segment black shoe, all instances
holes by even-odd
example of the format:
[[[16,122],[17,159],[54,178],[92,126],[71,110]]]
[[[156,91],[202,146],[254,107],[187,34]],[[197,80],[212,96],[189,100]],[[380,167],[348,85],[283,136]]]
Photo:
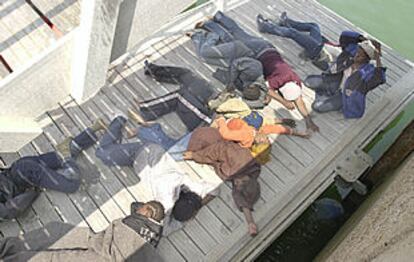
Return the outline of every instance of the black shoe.
[[[287,27],[288,25],[287,18],[288,20],[287,13],[285,10],[284,12],[282,12],[280,16],[279,23],[280,26],[284,26]]]
[[[151,63],[147,60],[145,60],[144,63],[144,74],[148,76],[152,76],[152,73],[150,69],[150,65]]]
[[[264,28],[264,24],[267,20],[260,14],[258,14],[256,18],[257,25],[259,32],[265,32]]]

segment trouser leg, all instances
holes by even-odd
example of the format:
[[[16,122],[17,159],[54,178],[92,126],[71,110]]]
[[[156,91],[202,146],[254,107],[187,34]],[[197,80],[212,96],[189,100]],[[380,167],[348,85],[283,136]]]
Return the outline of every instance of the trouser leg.
[[[177,161],[182,161],[183,159],[183,154],[186,150],[187,152],[188,145],[191,138],[192,132],[185,135],[176,142],[168,151],[169,154]]]
[[[99,146],[96,151],[96,156],[102,160],[105,164],[110,166],[114,165],[125,166],[131,166],[135,159],[137,153],[142,147],[142,143],[133,143],[119,144],[122,136],[122,130],[127,120],[121,116],[117,116],[111,123],[107,131],[101,139]]]
[[[174,92],[155,99],[145,101],[140,103],[140,112],[143,118],[147,121],[151,121],[155,120],[164,115],[176,111],[177,107],[178,96],[179,96],[178,92]]]
[[[326,99],[321,101],[315,101],[312,105],[313,110],[322,113],[333,111],[337,111],[342,109],[342,94],[343,93],[339,92],[337,94]]]
[[[231,33],[218,23],[212,20],[211,20],[204,22],[203,28],[210,32],[212,32],[218,35],[221,42],[225,43],[227,42],[231,42],[235,40]]]
[[[192,72],[188,69],[180,67],[168,66],[161,66],[151,63],[147,66],[155,80],[160,82],[174,84],[180,84],[181,82],[181,78],[185,75],[190,73]]]
[[[33,161],[33,158],[30,159],[26,158],[22,158],[15,163],[12,167],[12,173],[18,177],[22,181],[28,185],[55,190],[68,193],[74,192],[78,189],[80,184],[79,169],[74,160],[70,159],[65,160],[61,165],[62,169],[60,172],[47,166],[43,164],[38,161]]]
[[[95,144],[96,141],[98,140],[96,135],[91,128],[87,128],[82,132],[75,137],[72,142],[70,146],[71,153],[72,157],[76,158],[80,153],[81,151],[86,149],[90,147]]]
[[[138,132],[137,136],[142,142],[147,143],[155,143],[160,145],[166,150],[167,150],[175,144],[177,140],[174,139],[168,136],[163,130],[160,124],[156,123],[157,124],[152,125],[149,127],[141,127]]]
[[[215,15],[213,19],[213,20],[221,25],[226,30],[233,35],[234,38],[243,42],[252,38],[258,38],[254,36],[249,34],[243,29],[231,18],[227,16],[219,10]]]

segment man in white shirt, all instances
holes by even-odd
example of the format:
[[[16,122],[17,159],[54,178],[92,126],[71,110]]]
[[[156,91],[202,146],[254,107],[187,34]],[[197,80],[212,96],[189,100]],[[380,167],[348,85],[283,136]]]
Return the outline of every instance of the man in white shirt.
[[[218,193],[218,184],[213,184],[204,180],[192,178],[181,169],[177,163],[160,145],[154,144],[146,144],[146,150],[141,151],[137,156],[134,165],[134,170],[142,170],[139,174],[141,181],[149,191],[151,196],[151,200],[159,201],[164,207],[165,211],[165,216],[163,224],[163,235],[168,235],[177,230],[183,226],[182,222],[187,221],[195,216],[200,208],[214,198]],[[144,170],[142,167],[143,165],[148,165]]]

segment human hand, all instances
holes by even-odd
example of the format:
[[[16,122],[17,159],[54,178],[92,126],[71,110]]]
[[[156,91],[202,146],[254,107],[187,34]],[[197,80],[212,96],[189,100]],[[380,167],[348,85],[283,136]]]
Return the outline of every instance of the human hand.
[[[293,102],[287,101],[282,104],[289,110],[294,110],[295,108],[295,104]]]
[[[291,128],[295,128],[296,127],[296,123],[294,119],[287,118],[283,118],[282,120],[281,118],[281,122],[282,124]]]
[[[183,156],[184,160],[192,160],[193,158],[193,152],[191,151],[187,151],[183,153]]]

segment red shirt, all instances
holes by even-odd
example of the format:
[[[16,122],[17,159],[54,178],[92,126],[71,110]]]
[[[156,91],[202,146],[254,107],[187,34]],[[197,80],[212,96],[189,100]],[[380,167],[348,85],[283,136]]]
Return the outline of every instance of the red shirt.
[[[295,82],[301,86],[301,79],[293,70],[283,59],[279,53],[274,49],[270,49],[262,54],[258,59],[262,63],[263,67],[264,75],[269,84],[269,88],[274,89],[272,90],[277,90],[285,84],[289,82]]]

